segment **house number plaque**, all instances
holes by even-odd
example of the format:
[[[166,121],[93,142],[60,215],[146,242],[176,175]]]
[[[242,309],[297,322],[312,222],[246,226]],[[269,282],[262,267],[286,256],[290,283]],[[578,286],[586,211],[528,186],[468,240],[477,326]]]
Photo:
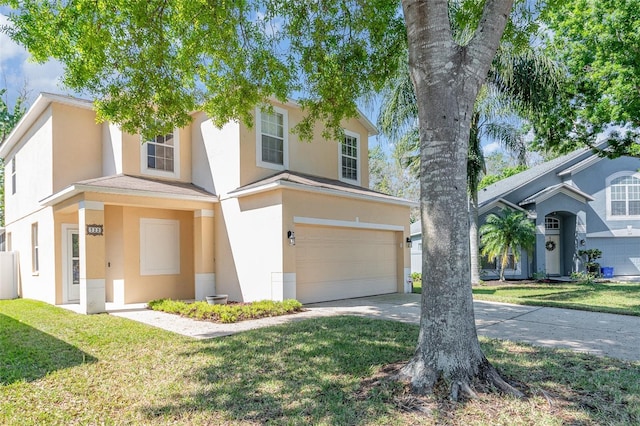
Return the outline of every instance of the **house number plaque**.
[[[103,235],[103,225],[95,224],[88,224],[86,227],[86,231],[87,235],[95,236],[99,236]]]

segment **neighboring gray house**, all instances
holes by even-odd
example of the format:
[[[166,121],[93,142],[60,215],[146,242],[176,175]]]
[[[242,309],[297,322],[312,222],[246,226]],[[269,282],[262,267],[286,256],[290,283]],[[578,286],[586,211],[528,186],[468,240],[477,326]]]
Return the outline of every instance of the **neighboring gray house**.
[[[511,262],[505,274],[506,278],[528,278],[537,272],[543,272],[550,276],[567,276],[576,271],[584,271],[584,259],[577,255],[579,250],[594,248],[602,250],[602,258],[597,261],[604,267],[613,267],[616,276],[640,276],[640,159],[627,157],[614,159],[600,158],[588,149],[581,149],[539,165],[489,186],[479,192],[479,224],[483,224],[488,214],[497,212],[504,207],[526,212],[536,225],[536,245],[532,257],[523,252],[518,263]],[[416,225],[419,234],[411,233],[414,240],[412,251],[412,271],[420,271],[420,263],[414,268],[414,257],[419,259],[420,225]],[[496,267],[485,262],[483,264],[483,277],[490,278],[497,276]]]

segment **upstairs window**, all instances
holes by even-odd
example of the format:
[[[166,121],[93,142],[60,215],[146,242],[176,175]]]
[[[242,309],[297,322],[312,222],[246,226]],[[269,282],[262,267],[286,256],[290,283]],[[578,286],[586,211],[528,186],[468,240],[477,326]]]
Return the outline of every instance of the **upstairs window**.
[[[257,135],[257,146],[256,153],[258,166],[268,168],[279,170],[285,170],[288,166],[288,122],[286,110],[274,107],[272,112],[267,111],[257,110],[257,127],[256,131]]]
[[[640,173],[635,173],[629,172],[625,175],[617,174],[608,179],[607,193],[608,197],[607,208],[608,217],[612,219],[636,219],[640,218]]]
[[[345,182],[360,185],[360,152],[359,135],[351,132],[345,131],[345,136],[343,142],[339,147],[340,152],[339,159],[339,179]]]
[[[159,135],[152,139],[145,141],[142,145],[141,159],[142,161],[141,167],[142,173],[155,176],[179,178],[179,145],[178,132],[176,131],[163,135]]]
[[[12,191],[12,195],[16,193],[16,160],[15,156],[14,156],[11,162],[12,167],[11,172]]]

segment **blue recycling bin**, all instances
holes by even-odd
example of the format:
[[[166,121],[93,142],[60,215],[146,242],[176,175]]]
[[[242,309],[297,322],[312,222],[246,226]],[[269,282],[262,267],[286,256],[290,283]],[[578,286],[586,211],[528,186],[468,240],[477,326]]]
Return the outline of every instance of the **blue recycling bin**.
[[[604,279],[605,278],[613,278],[614,272],[614,268],[612,267],[602,267],[601,269],[601,273]]]

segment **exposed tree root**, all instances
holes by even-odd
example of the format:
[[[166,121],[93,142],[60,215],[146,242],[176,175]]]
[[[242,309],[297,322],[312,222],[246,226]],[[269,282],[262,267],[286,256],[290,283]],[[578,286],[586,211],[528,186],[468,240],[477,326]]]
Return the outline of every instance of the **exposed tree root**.
[[[435,388],[438,383],[444,382],[448,388],[449,396],[452,401],[459,401],[479,398],[477,390],[486,391],[496,390],[503,394],[519,398],[524,398],[525,394],[505,381],[494,367],[485,359],[481,364],[477,376],[468,377],[446,378],[442,372],[436,372],[432,369],[428,367],[421,361],[414,358],[394,375],[393,379],[406,383],[411,385],[412,391],[420,395],[425,395],[433,393]]]

